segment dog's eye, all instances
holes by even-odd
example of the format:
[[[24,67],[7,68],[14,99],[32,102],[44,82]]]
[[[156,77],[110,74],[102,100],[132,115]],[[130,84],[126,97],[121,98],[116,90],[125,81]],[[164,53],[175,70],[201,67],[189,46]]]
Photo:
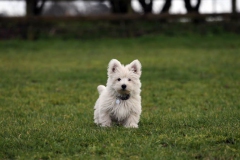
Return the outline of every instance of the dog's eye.
[[[131,81],[130,77],[128,80],[129,81]]]
[[[121,81],[121,79],[119,78],[116,80]]]

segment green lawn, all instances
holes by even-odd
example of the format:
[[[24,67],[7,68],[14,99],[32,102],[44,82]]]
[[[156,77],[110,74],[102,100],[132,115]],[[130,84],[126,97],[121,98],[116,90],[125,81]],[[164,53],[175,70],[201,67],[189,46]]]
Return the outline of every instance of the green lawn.
[[[0,41],[0,159],[132,159],[240,159],[240,38],[236,35],[202,36],[190,35],[186,37],[151,36],[132,39],[128,39],[72,40],[63,41],[59,40],[43,40],[31,42],[27,41]],[[120,126],[114,126],[110,128],[100,128],[93,123],[93,107],[98,95],[96,88],[99,84],[106,84],[108,63],[113,57],[125,64],[139,58],[143,68],[141,80],[142,84],[142,114],[138,129],[127,129]]]

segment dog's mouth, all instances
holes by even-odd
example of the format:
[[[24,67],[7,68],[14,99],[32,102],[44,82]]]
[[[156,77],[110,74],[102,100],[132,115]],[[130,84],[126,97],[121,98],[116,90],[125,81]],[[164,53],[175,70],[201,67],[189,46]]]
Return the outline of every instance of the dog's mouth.
[[[116,97],[118,98],[116,99],[127,100],[130,98],[130,94],[122,94]]]
[[[125,89],[120,89],[122,90],[118,90],[118,93],[122,95],[126,95],[130,94],[130,91]]]

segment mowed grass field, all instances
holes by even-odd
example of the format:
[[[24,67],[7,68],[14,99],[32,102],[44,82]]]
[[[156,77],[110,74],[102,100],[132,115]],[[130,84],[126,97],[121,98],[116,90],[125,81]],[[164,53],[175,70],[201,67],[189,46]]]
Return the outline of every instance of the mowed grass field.
[[[240,38],[236,35],[202,36],[192,35],[185,37],[150,36],[132,39],[69,40],[63,41],[59,40],[21,41],[0,41],[0,159],[157,159],[240,159]],[[110,128],[103,128],[96,126],[93,122],[93,107],[98,96],[96,88],[99,84],[106,84],[107,78],[107,64],[113,57],[126,64],[137,58],[142,64],[142,114],[138,129],[129,129],[115,125]]]

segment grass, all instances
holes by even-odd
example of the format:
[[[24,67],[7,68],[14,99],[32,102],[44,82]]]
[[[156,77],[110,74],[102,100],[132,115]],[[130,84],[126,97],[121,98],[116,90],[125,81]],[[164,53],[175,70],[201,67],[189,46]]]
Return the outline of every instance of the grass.
[[[0,155],[0,159],[240,159],[240,153],[240,40],[239,36],[234,35],[202,36],[192,35],[185,37],[150,36],[133,39],[108,39],[80,41],[76,40],[63,41],[59,40],[21,41],[0,41]],[[111,58],[116,58],[125,64],[139,58],[143,67],[142,80],[142,106],[143,110],[139,129],[126,129],[120,126],[115,126],[111,128],[100,128],[93,123],[93,107],[98,95],[96,88],[98,84],[105,84],[107,79],[106,72],[107,65]]]

